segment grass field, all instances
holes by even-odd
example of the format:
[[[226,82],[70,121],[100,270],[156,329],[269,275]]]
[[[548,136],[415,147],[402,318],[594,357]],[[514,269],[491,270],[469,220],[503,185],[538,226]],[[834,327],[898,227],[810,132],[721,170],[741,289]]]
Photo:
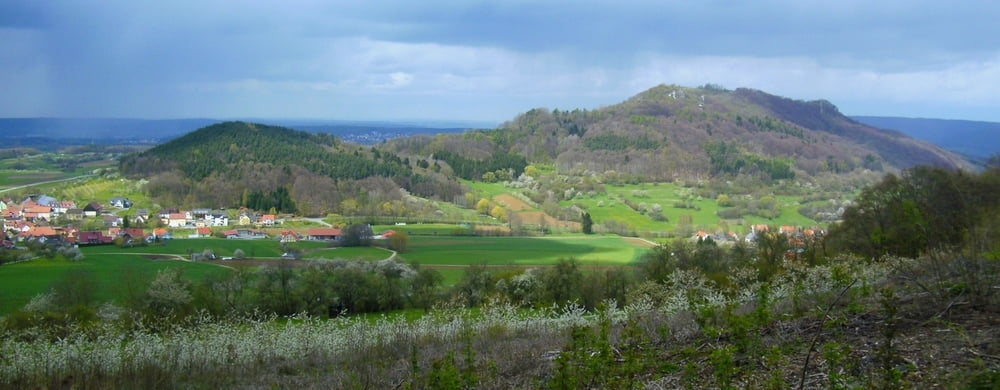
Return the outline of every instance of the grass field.
[[[617,236],[584,236],[535,237],[411,237],[407,252],[400,254],[404,258],[428,266],[466,266],[484,264],[496,266],[542,266],[554,264],[558,259],[573,257],[583,264],[596,265],[623,265],[632,263],[645,251],[644,247]]]
[[[56,180],[67,177],[64,173],[56,171],[26,171],[4,170],[0,170],[0,188],[4,188],[22,185],[51,180]]]
[[[218,256],[232,256],[236,249],[241,249],[247,257],[253,258],[258,257],[280,257],[283,253],[279,242],[272,240],[233,240],[214,238],[206,238],[204,239],[187,239],[167,240],[161,245],[153,245],[129,248],[121,248],[114,246],[102,246],[82,247],[81,249],[85,256],[128,253],[141,254],[159,254],[186,255],[190,253],[200,253],[209,248]],[[304,241],[291,244],[291,247],[301,249],[305,251],[324,248],[326,243]]]
[[[461,235],[471,235],[473,232],[471,225],[439,224],[408,224],[406,225],[373,225],[373,231],[378,232],[383,232],[387,230],[401,231],[406,233],[411,236],[438,236]]]
[[[550,266],[562,258],[575,258],[584,266],[627,266],[631,264],[647,251],[650,244],[616,236],[576,236],[523,237],[499,237],[411,236],[406,252],[399,254],[404,260],[418,262],[420,266],[437,270],[443,277],[442,285],[452,286],[459,282],[469,266],[478,265],[485,265],[492,268],[522,269],[534,266]]]
[[[100,302],[120,299],[123,284],[129,279],[141,281],[145,284],[154,277],[159,270],[169,268],[181,268],[185,277],[194,280],[199,280],[212,273],[228,273],[228,269],[209,264],[170,260],[151,260],[135,254],[119,254],[117,255],[92,255],[80,262],[40,259],[27,262],[5,265],[0,268],[0,314],[9,313],[21,307],[36,295],[47,291],[70,272],[76,270],[85,272],[91,275],[96,283],[95,301]]]
[[[66,171],[60,168],[58,162],[64,159],[66,155],[46,153],[16,158],[0,159],[0,190],[20,186],[49,181],[66,179],[91,173],[94,169],[115,166],[117,162],[109,160],[96,160],[81,164],[74,169]],[[43,183],[42,187],[46,189],[57,187],[47,187]]]
[[[109,246],[84,247],[85,260],[78,262],[48,260],[42,259],[0,267],[0,313],[8,313],[24,305],[34,296],[47,290],[71,271],[80,270],[90,273],[98,284],[95,301],[107,301],[119,296],[125,279],[136,278],[147,281],[161,268],[182,267],[185,276],[193,280],[199,280],[211,273],[226,273],[228,269],[210,264],[176,260],[153,260],[154,255],[182,256],[210,249],[218,256],[231,256],[236,249],[242,249],[249,258],[277,257],[281,255],[281,245],[273,240],[178,239],[168,241],[163,245],[128,248]],[[561,258],[575,258],[585,265],[612,266],[630,264],[645,252],[647,246],[619,236],[498,237],[417,236],[411,237],[407,251],[401,255],[403,260],[419,262],[423,266],[439,270],[444,277],[444,286],[453,285],[461,279],[467,266],[484,264],[491,266],[519,268],[551,265]],[[291,245],[303,250],[306,259],[333,258],[376,260],[388,258],[392,253],[382,248],[326,248],[322,242],[300,242]]]
[[[386,259],[392,255],[391,251],[385,249],[374,247],[345,247],[343,248],[326,248],[306,251],[304,255],[304,259],[337,259],[360,260],[372,261]]]

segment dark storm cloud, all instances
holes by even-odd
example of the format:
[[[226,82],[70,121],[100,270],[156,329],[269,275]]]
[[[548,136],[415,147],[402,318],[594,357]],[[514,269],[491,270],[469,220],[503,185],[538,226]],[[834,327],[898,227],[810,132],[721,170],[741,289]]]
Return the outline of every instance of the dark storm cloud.
[[[420,117],[503,120],[534,106],[570,108],[611,104],[661,82],[696,86],[710,81],[730,87],[746,86],[801,99],[829,98],[848,113],[959,117],[1000,120],[1000,100],[990,86],[1000,84],[1000,48],[995,43],[997,6],[986,2],[887,1],[883,2],[725,1],[514,1],[494,2],[438,1],[333,2],[323,1],[257,2],[183,0],[168,2],[101,1],[0,2],[0,81],[6,90],[0,97],[0,115],[140,116],[145,117],[212,116],[367,118]]]

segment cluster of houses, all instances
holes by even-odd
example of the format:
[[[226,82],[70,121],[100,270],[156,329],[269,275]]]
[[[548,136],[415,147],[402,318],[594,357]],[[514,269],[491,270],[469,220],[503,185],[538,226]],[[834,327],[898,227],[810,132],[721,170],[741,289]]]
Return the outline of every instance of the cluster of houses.
[[[778,227],[776,231],[786,237],[789,241],[790,247],[795,248],[801,247],[821,237],[826,232],[818,227],[810,227],[806,228],[789,225],[783,225]],[[698,231],[691,239],[697,241],[709,239],[719,243],[730,242],[736,242],[740,240],[740,236],[734,232],[729,232],[725,234],[719,233],[711,234],[704,231]],[[754,243],[760,235],[771,232],[772,228],[768,225],[764,224],[756,224],[750,226],[750,232],[742,238],[746,243]]]
[[[36,239],[42,241],[53,239],[61,239],[65,233],[65,228],[50,225],[50,221],[60,216],[72,214],[82,219],[85,214],[85,209],[95,217],[99,214],[89,204],[83,209],[79,208],[75,202],[69,201],[61,201],[45,195],[33,197],[29,197],[19,202],[8,198],[0,199],[0,221],[2,225],[0,232],[0,247],[7,248],[13,248],[15,242],[23,241],[27,239]]]
[[[261,229],[279,226],[283,220],[274,214],[259,214],[247,209],[239,209],[232,219],[227,211],[198,208],[186,211],[175,209],[163,209],[153,213],[146,209],[131,209],[127,218],[118,215],[124,210],[133,208],[133,202],[126,198],[116,197],[109,200],[106,205],[98,202],[91,202],[80,208],[75,202],[58,200],[46,195],[26,197],[22,200],[0,199],[0,248],[13,248],[16,244],[25,242],[62,243],[81,245],[111,244],[118,239],[128,242],[143,240],[150,242],[160,239],[172,239],[171,229],[182,229],[192,232],[187,238],[207,237],[213,235],[214,231],[229,239],[264,239],[270,237]],[[284,230],[274,237],[284,243],[305,240],[315,240],[326,241],[339,239],[342,234],[341,228],[311,228],[305,231]],[[87,221],[99,220],[98,224],[83,224]],[[146,229],[133,226],[157,226]],[[82,230],[80,226],[92,226],[87,230]],[[383,235],[393,234],[389,231]]]

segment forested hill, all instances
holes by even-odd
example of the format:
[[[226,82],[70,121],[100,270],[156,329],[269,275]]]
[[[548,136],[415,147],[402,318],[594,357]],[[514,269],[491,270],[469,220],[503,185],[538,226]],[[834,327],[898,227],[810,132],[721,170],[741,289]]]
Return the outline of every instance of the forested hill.
[[[321,215],[336,209],[346,200],[361,207],[402,199],[400,187],[418,195],[448,197],[462,194],[462,188],[455,180],[422,168],[413,168],[409,160],[369,147],[343,142],[330,134],[316,134],[279,127],[243,122],[224,122],[205,127],[140,153],[127,156],[120,163],[121,172],[128,177],[149,179],[147,190],[160,204],[178,207],[223,207],[246,206],[248,198],[257,198],[289,193],[298,207],[296,212],[312,215]]]
[[[338,148],[339,140],[330,134],[316,134],[279,127],[243,122],[224,122],[202,128],[176,139],[122,160],[121,167],[123,173],[146,176],[178,168],[187,177],[200,180],[212,174],[238,176],[245,165],[266,164],[278,167],[300,166],[312,172],[335,178],[359,179],[371,176],[391,177],[407,173],[407,169],[398,158],[374,159],[361,158],[357,152],[352,153]]]
[[[524,156],[531,162],[553,163],[562,171],[612,172],[644,180],[662,180],[747,175],[778,179],[829,173],[846,173],[862,169],[878,170],[924,165],[972,168],[962,157],[929,143],[917,140],[900,133],[867,126],[841,114],[834,105],[826,101],[797,101],[749,89],[727,90],[709,85],[699,88],[659,85],[618,104],[593,110],[561,110],[533,109],[500,126],[497,130],[471,134],[408,138],[389,141],[387,147],[401,154],[431,154],[449,151],[463,153],[464,157],[481,159],[492,151]]]

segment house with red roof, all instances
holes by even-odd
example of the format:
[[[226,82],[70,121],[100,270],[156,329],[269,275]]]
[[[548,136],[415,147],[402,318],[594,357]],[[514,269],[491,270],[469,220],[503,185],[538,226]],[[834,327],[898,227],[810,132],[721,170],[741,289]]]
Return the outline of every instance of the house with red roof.
[[[13,242],[10,240],[6,232],[2,230],[0,230],[0,248],[7,249],[12,249],[14,246]]]
[[[283,243],[296,242],[300,240],[301,236],[296,232],[289,230],[285,230],[280,233],[280,242]]]
[[[262,239],[267,237],[266,233],[262,231],[254,229],[231,229],[223,232],[227,239]]]
[[[78,236],[77,243],[80,245],[94,245],[109,244],[113,242],[113,237],[105,235],[99,231],[91,231],[89,232],[80,232]]]
[[[342,230],[338,228],[312,228],[307,231],[307,239],[312,240],[329,241],[338,239],[342,234]]]
[[[170,213],[167,218],[166,224],[171,227],[185,227],[188,222],[188,217],[186,213]]]
[[[0,214],[4,220],[21,220],[21,212],[22,208],[15,204],[16,205],[11,205],[7,208]]]
[[[49,239],[54,238],[61,237],[61,233],[57,232],[55,228],[48,226],[36,226],[26,231],[19,232],[19,237],[23,239],[35,239],[44,238]]]
[[[47,221],[51,219],[51,207],[47,206],[36,205],[30,206],[23,208],[22,215],[25,220],[32,221],[40,221],[42,220]]]

